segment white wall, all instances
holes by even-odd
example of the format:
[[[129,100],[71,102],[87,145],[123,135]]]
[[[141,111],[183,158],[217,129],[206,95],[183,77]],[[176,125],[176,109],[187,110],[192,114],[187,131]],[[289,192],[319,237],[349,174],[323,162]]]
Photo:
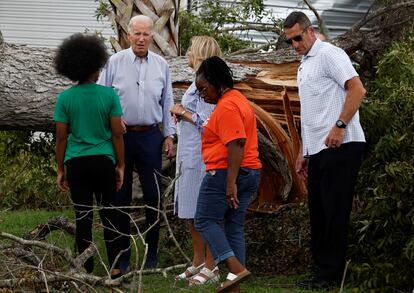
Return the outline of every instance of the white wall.
[[[65,38],[76,32],[84,32],[88,29],[91,31],[100,31],[105,38],[109,40],[109,36],[114,35],[109,21],[101,22],[96,20],[95,13],[98,3],[93,0],[0,0],[0,29],[6,42],[18,44],[27,44],[32,46],[49,47],[57,47],[61,42]]]
[[[110,26],[110,22],[105,19],[103,23],[97,21],[94,15],[98,4],[95,0],[0,0],[0,29],[6,42],[20,44],[27,44],[34,46],[55,47],[66,37],[76,32],[83,32],[87,29],[101,31],[106,40],[115,35]],[[331,38],[343,33],[366,13],[373,0],[315,0],[310,1],[326,21]],[[265,6],[272,11],[275,17],[285,18],[291,12],[295,10],[302,10],[310,17],[315,26],[317,26],[316,18],[303,2],[298,0],[264,0]],[[247,36],[245,32],[240,32],[240,37],[261,43],[276,37],[274,34],[251,31]],[[187,0],[181,0],[181,8],[186,10]],[[234,4],[235,0],[221,1],[227,5]],[[108,41],[106,46],[110,47]]]

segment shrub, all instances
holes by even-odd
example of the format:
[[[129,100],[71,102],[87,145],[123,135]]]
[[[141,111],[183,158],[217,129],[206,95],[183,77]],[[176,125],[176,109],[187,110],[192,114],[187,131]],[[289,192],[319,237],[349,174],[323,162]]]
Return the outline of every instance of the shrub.
[[[69,197],[58,190],[55,181],[57,169],[54,156],[54,142],[53,135],[49,133],[37,135],[33,139],[33,133],[29,131],[4,131],[0,133],[0,151],[2,155],[0,157],[0,207],[3,209],[36,209],[40,208],[53,209],[69,204]]]
[[[385,291],[398,290],[412,290],[414,277],[414,185],[414,121],[413,117],[414,109],[414,37],[412,33],[405,42],[395,43],[382,57],[378,65],[376,78],[368,88],[368,96],[362,107],[361,116],[367,138],[367,154],[361,170],[357,191],[364,204],[364,208],[362,212],[356,214],[353,220],[354,237],[350,247],[351,255],[356,262],[351,263],[352,281],[359,284],[361,288]]]

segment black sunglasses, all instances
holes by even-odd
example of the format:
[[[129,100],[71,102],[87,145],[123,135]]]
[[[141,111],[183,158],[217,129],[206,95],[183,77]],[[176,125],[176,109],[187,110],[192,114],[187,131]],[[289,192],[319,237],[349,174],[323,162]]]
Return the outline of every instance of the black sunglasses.
[[[292,45],[292,41],[299,42],[303,40],[302,34],[306,31],[309,26],[308,26],[303,29],[303,30],[300,34],[293,37],[289,39],[285,39],[285,42],[290,45]]]

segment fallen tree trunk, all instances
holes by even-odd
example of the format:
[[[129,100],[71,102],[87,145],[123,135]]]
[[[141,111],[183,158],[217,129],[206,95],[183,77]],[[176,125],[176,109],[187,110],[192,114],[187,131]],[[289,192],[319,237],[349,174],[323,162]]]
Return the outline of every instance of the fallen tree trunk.
[[[46,48],[33,48],[22,45],[14,45],[2,43],[3,50],[0,51],[0,101],[0,130],[18,130],[51,131],[54,127],[52,119],[53,111],[57,95],[62,91],[74,83],[55,74],[52,62],[55,50]],[[280,94],[284,84],[292,91],[291,96],[296,100],[291,106],[297,115],[299,109],[299,105],[297,100],[295,78],[295,67],[277,80],[273,77],[292,65],[283,66],[279,69],[272,70],[264,65],[265,70],[257,66],[253,67],[243,64],[233,64],[231,67],[233,71],[237,87],[251,100],[272,114],[283,115],[283,101]],[[193,80],[193,74],[187,65],[187,59],[182,57],[168,59],[172,71],[174,94],[175,100],[180,100],[184,91]],[[232,62],[233,58],[228,60]]]
[[[58,77],[52,67],[52,61],[54,50],[43,48],[31,48],[26,46],[5,44],[0,31],[0,101],[0,129],[50,130],[54,127],[51,118],[56,95],[71,84],[68,80]],[[299,109],[296,81],[296,72],[299,62],[299,56],[289,49],[282,49],[269,53],[252,53],[241,55],[230,56],[226,59],[231,63],[242,65],[233,67],[238,88],[250,99],[281,122],[285,123],[282,92],[285,85],[290,101],[290,107],[296,121],[298,119]],[[404,33],[403,27],[411,25],[413,20],[414,0],[401,0],[389,5],[376,5],[346,33],[331,41],[342,48],[360,64],[361,73],[368,76],[373,74],[376,57]],[[180,99],[183,90],[191,83],[193,76],[189,68],[185,56],[168,60],[171,66],[176,100]],[[374,24],[373,28],[363,29],[367,24]]]

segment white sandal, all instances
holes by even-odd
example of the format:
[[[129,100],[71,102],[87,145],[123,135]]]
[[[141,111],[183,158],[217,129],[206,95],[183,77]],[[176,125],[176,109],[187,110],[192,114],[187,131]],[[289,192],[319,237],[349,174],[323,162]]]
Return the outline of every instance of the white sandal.
[[[216,289],[216,293],[221,292],[228,292],[236,285],[251,275],[251,273],[246,269],[237,275],[230,272],[228,274],[226,278],[225,282],[221,283]]]
[[[187,268],[186,269],[183,273],[180,274],[175,277],[175,280],[187,280],[189,279],[200,272],[200,270],[204,267],[205,263],[203,263],[196,267],[193,265]]]
[[[189,286],[200,285],[208,284],[213,283],[218,283],[219,281],[219,277],[218,268],[217,266],[212,270],[211,270],[205,267],[202,268],[197,275],[193,276],[189,281]]]

